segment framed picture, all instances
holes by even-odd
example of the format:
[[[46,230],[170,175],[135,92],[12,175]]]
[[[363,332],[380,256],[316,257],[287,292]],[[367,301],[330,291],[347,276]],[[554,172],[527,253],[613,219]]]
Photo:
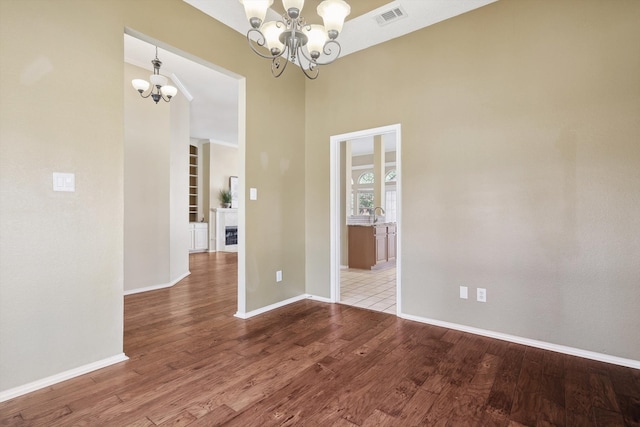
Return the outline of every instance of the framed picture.
[[[232,197],[231,208],[237,208],[238,206],[238,177],[236,176],[230,176],[229,181],[229,187]]]

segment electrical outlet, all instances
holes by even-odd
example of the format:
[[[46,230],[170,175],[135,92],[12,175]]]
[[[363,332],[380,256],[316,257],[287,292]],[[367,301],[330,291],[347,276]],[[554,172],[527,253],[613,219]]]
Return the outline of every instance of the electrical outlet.
[[[463,299],[468,299],[468,287],[466,286],[460,286],[460,298]]]
[[[281,282],[282,280],[282,272],[283,271],[279,270],[277,271],[276,272],[276,282]]]
[[[477,288],[477,301],[480,302],[486,302],[487,300],[487,293],[485,288]]]

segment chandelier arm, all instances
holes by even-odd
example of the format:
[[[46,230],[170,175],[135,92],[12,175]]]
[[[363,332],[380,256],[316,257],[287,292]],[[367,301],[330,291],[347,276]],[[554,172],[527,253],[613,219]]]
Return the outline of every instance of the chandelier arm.
[[[313,61],[318,65],[327,65],[332,63],[340,56],[341,52],[341,47],[340,43],[335,40],[330,40],[325,43],[323,50],[323,54],[330,57],[334,56],[331,44],[335,45],[337,48],[337,52],[333,58],[325,62]]]
[[[282,57],[282,55],[276,56],[278,57],[273,58],[271,65],[271,71],[273,76],[277,78],[278,77],[280,77],[286,68],[289,61],[285,58]]]
[[[263,58],[273,60],[283,55],[286,49],[283,49],[279,54],[275,55],[266,55],[259,50],[256,46],[267,49],[265,48],[266,41],[264,35],[257,29],[251,28],[247,33],[247,37],[248,43],[251,49],[258,55]],[[254,40],[249,36],[253,33],[257,33],[258,38]]]
[[[319,75],[319,68],[311,62],[309,69],[308,70],[301,66],[300,67],[305,76],[311,80],[315,80]]]

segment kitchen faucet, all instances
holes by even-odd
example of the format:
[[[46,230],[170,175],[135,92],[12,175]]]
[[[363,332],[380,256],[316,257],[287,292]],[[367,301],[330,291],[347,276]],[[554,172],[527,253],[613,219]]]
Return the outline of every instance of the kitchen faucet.
[[[378,209],[381,211],[382,215],[384,215],[386,214],[384,209],[383,208],[378,206],[373,209],[374,221],[374,223],[377,223],[378,219],[378,215],[377,217],[376,212]]]

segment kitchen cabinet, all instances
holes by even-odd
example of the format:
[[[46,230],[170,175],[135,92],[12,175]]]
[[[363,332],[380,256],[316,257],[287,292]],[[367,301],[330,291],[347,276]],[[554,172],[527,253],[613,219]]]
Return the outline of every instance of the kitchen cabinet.
[[[395,261],[396,257],[397,238],[396,235],[396,224],[392,224],[387,227],[387,261]]]
[[[374,225],[348,225],[348,260],[349,268],[366,269],[373,269],[385,266],[389,263],[395,261],[396,245],[396,228],[395,224],[378,224]]]
[[[190,252],[207,251],[208,247],[208,224],[195,222],[189,224],[190,241]]]

